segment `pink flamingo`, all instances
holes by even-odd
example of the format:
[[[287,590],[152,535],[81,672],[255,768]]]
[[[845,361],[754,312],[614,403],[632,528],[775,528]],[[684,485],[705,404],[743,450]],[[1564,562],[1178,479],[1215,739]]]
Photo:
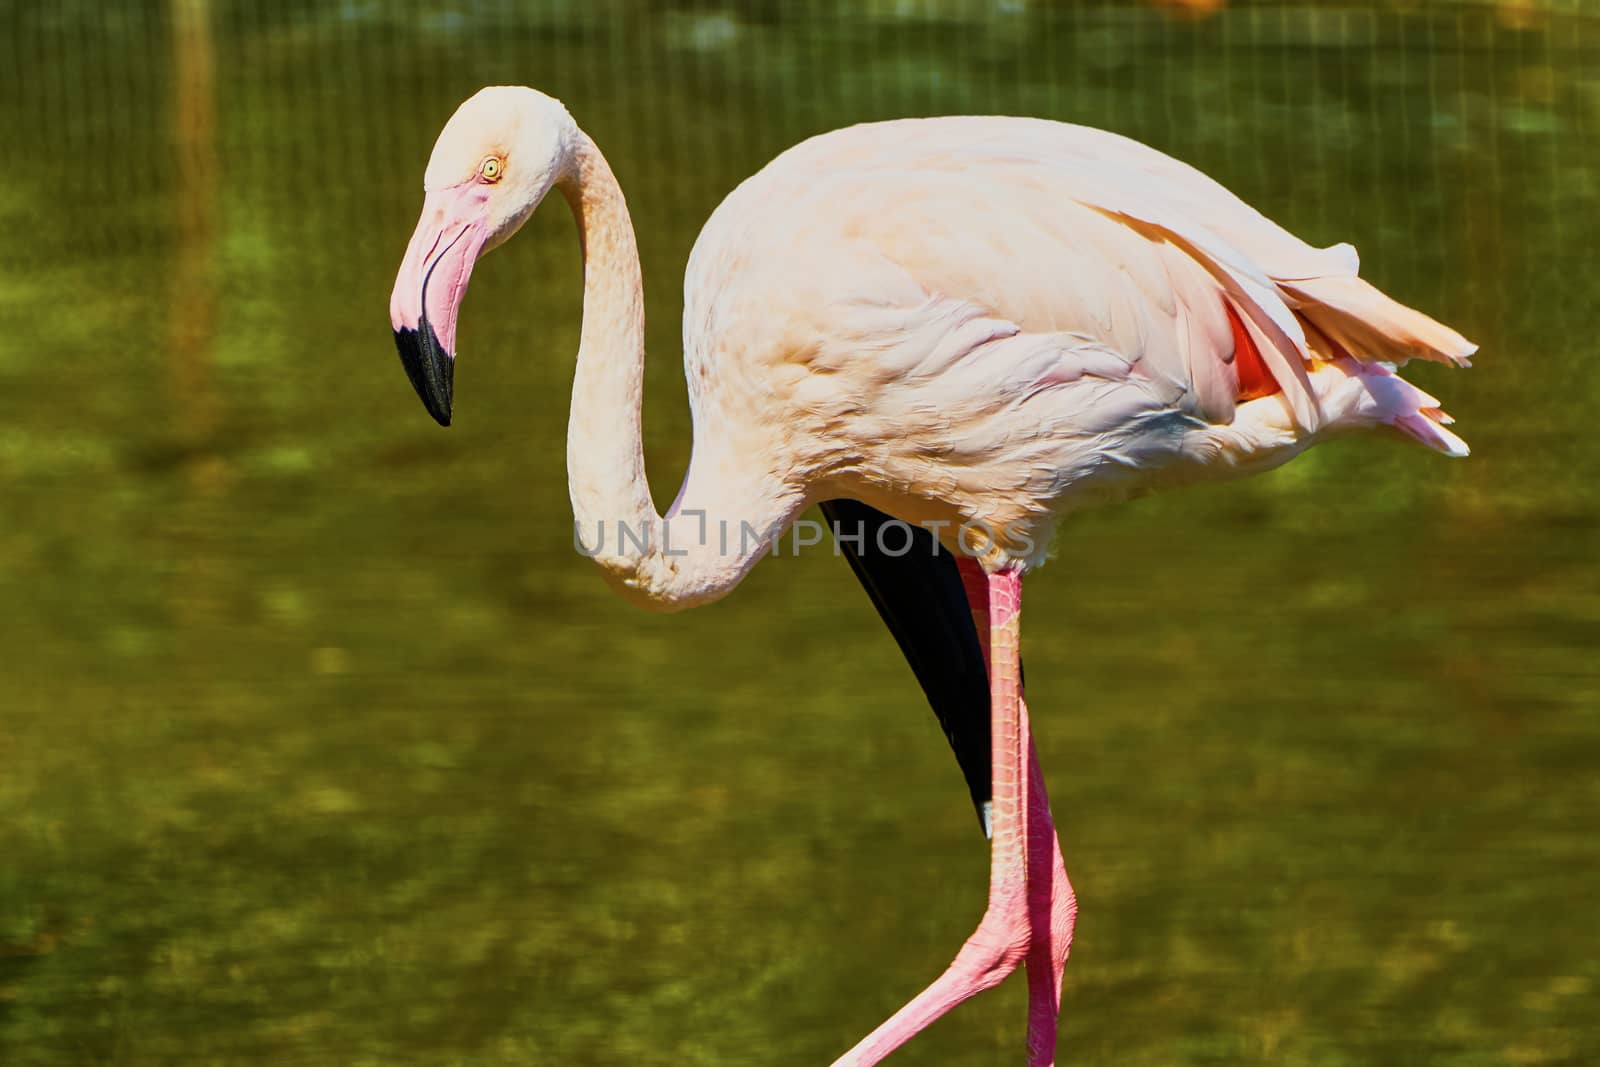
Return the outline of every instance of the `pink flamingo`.
[[[1054,1063],[1061,977],[1076,911],[1029,732],[1019,659],[1021,577],[1043,563],[1056,523],[1072,510],[1142,490],[1271,468],[1317,441],[1353,430],[1389,427],[1451,457],[1468,454],[1437,402],[1393,372],[1411,357],[1465,364],[1475,348],[1455,332],[1360,280],[1352,247],[1311,248],[1194,169],[1136,142],[1092,129],[1026,118],[956,117],[868,124],[820,135],[785,152],[728,196],[699,235],[685,276],[684,362],[695,429],[692,458],[676,502],[659,517],[648,490],[639,432],[644,333],[641,270],[625,198],[601,152],[558,101],[528,88],[490,87],[467,100],[443,128],[426,169],[424,208],[392,292],[391,319],[403,364],[429,412],[443,425],[451,419],[457,311],[477,257],[512,235],[553,187],[576,215],[585,260],[582,322],[566,457],[579,542],[621,594],[647,608],[676,611],[725,596],[810,504],[860,525],[842,541],[940,715],[991,837],[990,891],[983,919],[943,975],[836,1062],[873,1065],[950,1008],[1027,964],[1030,1066]]]

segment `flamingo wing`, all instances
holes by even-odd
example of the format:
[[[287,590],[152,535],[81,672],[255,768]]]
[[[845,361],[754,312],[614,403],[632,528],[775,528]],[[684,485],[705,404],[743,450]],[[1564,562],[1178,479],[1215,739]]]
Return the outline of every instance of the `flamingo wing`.
[[[788,150],[732,194],[710,219],[691,260],[685,319],[686,357],[694,369],[710,360],[693,350],[695,335],[724,337],[735,348],[771,352],[788,365],[759,376],[766,385],[807,369],[826,372],[815,388],[838,391],[835,371],[847,370],[853,392],[886,374],[899,395],[910,381],[960,377],[949,372],[967,351],[983,350],[986,380],[1010,380],[1039,364],[1043,348],[1079,355],[1085,341],[1126,358],[1171,403],[1214,424],[1229,424],[1237,402],[1281,390],[1299,433],[1313,434],[1328,418],[1308,377],[1312,358],[1403,363],[1412,357],[1464,364],[1475,348],[1455,331],[1390,298],[1358,276],[1358,256],[1348,243],[1319,249],[1295,237],[1197,169],[1130,139],[1092,128],[1022,118],[951,117],[868,124],[821,135]],[[824,406],[827,400],[800,392],[794,398],[804,409]],[[1017,355],[1028,367],[1001,366],[1001,354]],[[1037,339],[991,345],[1014,333]],[[1046,385],[1073,370],[1047,372]],[[877,367],[857,369],[868,354]]]

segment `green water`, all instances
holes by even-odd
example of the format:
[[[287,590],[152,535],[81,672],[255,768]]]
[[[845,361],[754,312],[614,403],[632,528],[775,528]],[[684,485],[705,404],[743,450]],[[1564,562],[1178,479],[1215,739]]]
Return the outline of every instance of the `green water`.
[[[211,74],[165,6],[0,6],[0,832],[0,1060],[7,1064],[825,1064],[939,972],[982,910],[986,859],[957,770],[912,679],[844,565],[824,551],[767,561],[721,605],[667,619],[628,609],[572,551],[561,451],[581,286],[572,221],[556,204],[480,266],[463,314],[455,428],[441,432],[423,413],[393,354],[385,308],[434,132],[459,100],[484,82],[528,82],[560,95],[608,153],[633,205],[650,295],[646,443],[657,500],[670,500],[690,444],[677,337],[681,271],[700,222],[738,179],[802,136],[860,119],[955,111],[1028,113],[1111,127],[1198,164],[1311,241],[1355,241],[1367,276],[1483,344],[1473,371],[1417,367],[1476,450],[1459,463],[1384,440],[1334,444],[1256,480],[1148,500],[1075,521],[1028,590],[1026,656],[1039,745],[1082,910],[1063,1008],[1063,1062],[1086,1064],[1586,1064],[1599,1062],[1600,577],[1594,405],[1600,385],[1600,21],[1496,14],[1487,5],[1241,6],[1211,20],[1062,4],[988,15],[976,4],[818,5],[459,4],[214,3]],[[1026,990],[1016,981],[960,1009],[897,1056],[905,1065],[1020,1063]]]

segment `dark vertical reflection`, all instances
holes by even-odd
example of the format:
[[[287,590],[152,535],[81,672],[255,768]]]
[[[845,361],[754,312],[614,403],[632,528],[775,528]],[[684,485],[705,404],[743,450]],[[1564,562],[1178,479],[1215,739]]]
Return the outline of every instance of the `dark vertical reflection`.
[[[170,0],[173,77],[171,118],[176,167],[172,193],[175,212],[174,259],[169,296],[171,415],[183,445],[194,451],[189,471],[197,487],[214,487],[219,472],[217,459],[209,454],[219,415],[213,362],[217,315],[216,260],[218,173],[216,130],[215,69],[210,0]]]
[[[217,446],[220,409],[215,362],[218,314],[218,178],[215,47],[210,0],[170,0],[172,67],[171,124],[176,163],[172,191],[175,212],[173,261],[168,302],[168,356],[170,395],[167,411],[187,490],[185,501],[172,517],[175,542],[172,606],[180,635],[213,621],[217,613],[218,547],[208,519],[211,501],[225,489],[226,463]],[[195,643],[180,639],[180,660]]]

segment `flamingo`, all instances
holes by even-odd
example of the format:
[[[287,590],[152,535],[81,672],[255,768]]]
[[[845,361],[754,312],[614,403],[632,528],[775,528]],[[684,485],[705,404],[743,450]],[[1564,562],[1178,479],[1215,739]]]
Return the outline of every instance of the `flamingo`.
[[[1452,457],[1469,452],[1438,402],[1395,372],[1411,357],[1464,365],[1476,349],[1463,336],[1362,281],[1352,246],[1310,247],[1198,171],[1138,142],[1092,128],[1021,117],[949,117],[870,123],[819,135],[786,151],[730,193],[703,227],[686,268],[682,346],[695,437],[687,473],[666,515],[657,514],[647,485],[640,431],[644,330],[641,270],[626,200],[603,154],[558,100],[527,87],[487,87],[463,103],[442,129],[425,170],[423,211],[398,273],[389,308],[400,358],[425,407],[441,425],[451,423],[458,309],[477,258],[513,235],[552,188],[569,201],[582,243],[585,292],[566,447],[577,543],[621,595],[650,610],[678,611],[725,596],[809,506],[822,503],[854,568],[900,645],[945,727],[991,845],[988,903],[976,930],[937,979],[835,1063],[874,1065],[949,1009],[1026,965],[1029,1067],[1054,1063],[1062,977],[1077,913],[1030,733],[1019,655],[1022,578],[1044,564],[1056,525],[1072,511],[1152,489],[1273,468],[1318,441],[1356,430],[1388,429]]]

